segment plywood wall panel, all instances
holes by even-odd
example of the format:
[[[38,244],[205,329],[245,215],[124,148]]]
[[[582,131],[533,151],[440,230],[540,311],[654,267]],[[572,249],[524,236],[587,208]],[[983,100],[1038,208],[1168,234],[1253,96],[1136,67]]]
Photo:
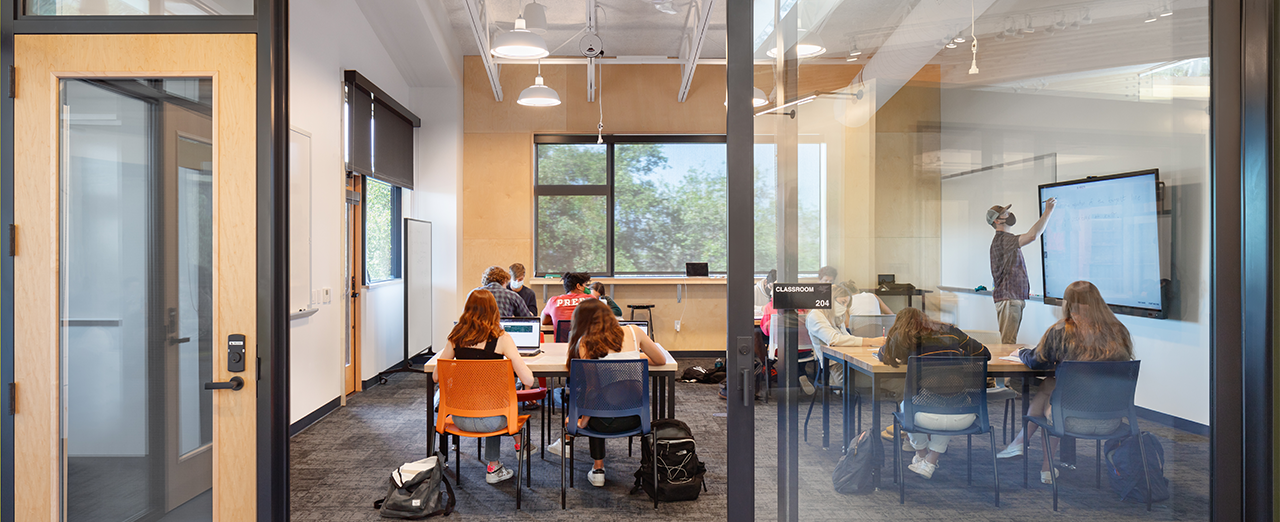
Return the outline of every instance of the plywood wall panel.
[[[511,239],[530,239],[533,228],[533,160],[532,135],[528,133],[487,134],[467,133],[464,138],[462,229],[464,238]]]

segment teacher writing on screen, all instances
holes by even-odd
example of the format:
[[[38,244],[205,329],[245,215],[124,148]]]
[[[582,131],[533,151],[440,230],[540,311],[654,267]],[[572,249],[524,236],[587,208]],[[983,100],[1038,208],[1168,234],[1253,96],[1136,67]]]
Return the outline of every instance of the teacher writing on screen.
[[[996,230],[990,249],[990,262],[994,285],[993,292],[1002,344],[1016,344],[1026,298],[1029,298],[1029,281],[1021,248],[1036,240],[1043,232],[1056,203],[1053,197],[1044,202],[1044,211],[1036,223],[1025,233],[1017,235],[1010,232],[1010,227],[1016,224],[1016,216],[1009,211],[1010,205],[991,207],[986,214],[987,223]]]

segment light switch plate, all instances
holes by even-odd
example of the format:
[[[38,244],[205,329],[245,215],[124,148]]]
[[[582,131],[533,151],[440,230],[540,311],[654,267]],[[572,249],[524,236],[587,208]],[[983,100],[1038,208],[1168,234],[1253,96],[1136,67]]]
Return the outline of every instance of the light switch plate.
[[[321,303],[327,304],[331,302],[332,297],[332,293],[331,288],[327,287],[323,287],[320,291],[322,295]]]

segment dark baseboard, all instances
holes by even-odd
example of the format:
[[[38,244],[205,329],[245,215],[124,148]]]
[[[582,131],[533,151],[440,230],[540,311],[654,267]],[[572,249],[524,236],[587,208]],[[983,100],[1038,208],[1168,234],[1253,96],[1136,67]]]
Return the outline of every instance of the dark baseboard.
[[[1199,423],[1142,407],[1137,407],[1139,417],[1180,430],[1207,437],[1210,436],[1210,427]]]
[[[319,408],[296,422],[291,424],[289,430],[289,436],[293,437],[325,416],[338,408],[340,404],[340,398],[335,398]]]

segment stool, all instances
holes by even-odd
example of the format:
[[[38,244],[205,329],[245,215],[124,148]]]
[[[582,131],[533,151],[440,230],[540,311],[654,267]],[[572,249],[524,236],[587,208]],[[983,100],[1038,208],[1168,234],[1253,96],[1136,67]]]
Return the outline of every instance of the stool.
[[[647,316],[646,319],[648,331],[651,339],[657,340],[655,334],[652,324],[652,309],[656,306],[652,304],[630,304],[626,306],[630,309],[630,320],[635,320],[635,314],[637,310],[641,310],[645,312]]]

